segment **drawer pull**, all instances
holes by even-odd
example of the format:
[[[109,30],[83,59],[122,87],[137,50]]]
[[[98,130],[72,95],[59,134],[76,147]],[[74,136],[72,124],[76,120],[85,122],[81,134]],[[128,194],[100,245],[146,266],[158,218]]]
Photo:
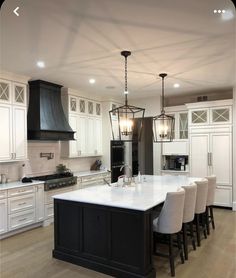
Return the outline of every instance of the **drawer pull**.
[[[25,202],[17,204],[20,205],[18,206],[24,205],[27,203]]]
[[[26,218],[22,218],[24,219],[19,219],[18,222],[22,222],[28,219]]]

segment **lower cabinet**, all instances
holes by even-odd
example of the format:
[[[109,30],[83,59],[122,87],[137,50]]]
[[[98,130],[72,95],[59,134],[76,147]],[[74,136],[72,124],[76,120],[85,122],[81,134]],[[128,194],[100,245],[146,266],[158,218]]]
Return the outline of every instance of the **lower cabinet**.
[[[7,231],[8,226],[7,221],[7,199],[4,199],[0,200],[0,234],[6,233]]]
[[[35,184],[37,185],[22,186],[15,188],[0,191],[0,233],[4,238],[7,232],[11,232],[18,229],[43,221],[45,217],[44,214],[44,184]]]
[[[91,175],[80,177],[79,180],[80,188],[84,188],[95,185],[102,185],[106,184],[104,180],[104,179],[108,182],[110,183],[111,181],[111,174],[109,173],[103,173],[101,174]]]
[[[214,205],[228,207],[232,207],[232,187],[226,186],[217,186],[216,189],[215,196]]]
[[[35,210],[33,209],[29,209],[31,210],[26,210],[18,213],[10,214],[8,217],[8,230],[10,231],[29,225],[35,223]]]

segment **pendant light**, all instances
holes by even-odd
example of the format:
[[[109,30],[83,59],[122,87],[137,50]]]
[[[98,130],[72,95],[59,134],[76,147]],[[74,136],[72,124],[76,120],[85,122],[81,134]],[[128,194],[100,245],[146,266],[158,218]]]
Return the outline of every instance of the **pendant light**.
[[[125,105],[118,107],[116,107],[109,112],[111,125],[112,133],[113,140],[126,141],[138,141],[140,140],[143,122],[144,117],[145,109],[134,106],[128,104],[128,92],[127,69],[127,59],[131,54],[131,52],[126,50],[121,52],[121,54],[125,59],[125,86],[124,90],[125,100]]]
[[[167,75],[166,73],[162,73],[158,75],[162,78],[162,91],[161,114],[153,118],[153,136],[154,142],[159,143],[165,142],[169,142],[173,141],[174,133],[174,129],[175,121],[174,117],[165,114],[164,105],[164,79]]]

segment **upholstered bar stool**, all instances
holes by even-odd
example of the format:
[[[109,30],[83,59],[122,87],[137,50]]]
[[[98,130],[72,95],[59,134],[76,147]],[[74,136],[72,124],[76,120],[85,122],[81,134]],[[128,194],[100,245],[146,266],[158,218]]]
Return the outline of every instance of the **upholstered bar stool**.
[[[197,191],[197,186],[194,182],[193,184],[186,186],[182,186],[182,187],[185,191],[184,211],[183,212],[183,226],[182,224],[183,242],[185,259],[188,260],[188,227],[190,232],[189,234],[191,238],[192,242],[192,245],[194,250],[196,249],[194,233],[193,232],[193,222],[195,214],[195,210]]]
[[[196,206],[195,207],[195,222],[196,226],[197,242],[198,246],[202,245],[201,244],[201,231],[203,231],[205,238],[207,238],[206,227],[206,219],[205,215],[207,198],[208,190],[208,180],[206,179],[204,179],[200,181],[195,181],[195,183],[197,186]],[[200,224],[200,217],[201,219],[201,227]]]
[[[154,247],[154,251],[153,249],[155,255],[169,258],[170,265],[171,271],[171,276],[175,276],[175,269],[174,260],[177,255],[180,254],[181,262],[184,263],[184,259],[181,241],[181,237],[180,232],[182,227],[183,215],[184,203],[185,193],[184,189],[180,188],[177,192],[168,192],[162,209],[160,213],[159,217],[153,220],[153,227],[154,235],[153,239]],[[168,239],[169,250],[168,254],[164,254],[156,251],[156,246],[158,239],[158,234],[164,234]],[[173,243],[173,239],[177,234],[177,242],[178,252],[174,253],[174,249],[175,245]]]
[[[212,224],[212,228],[215,229],[214,217],[213,212],[213,207],[215,194],[216,188],[216,176],[214,175],[210,176],[207,176],[206,178],[208,181],[208,190],[206,208],[206,221],[207,233],[209,236],[210,232],[210,223]]]

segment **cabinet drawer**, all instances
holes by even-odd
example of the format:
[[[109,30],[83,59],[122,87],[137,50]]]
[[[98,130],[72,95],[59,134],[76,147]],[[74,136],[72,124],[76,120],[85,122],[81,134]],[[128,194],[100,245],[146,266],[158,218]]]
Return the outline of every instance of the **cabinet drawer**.
[[[28,194],[36,192],[35,191],[35,187],[33,186],[25,186],[27,187],[22,187],[8,190],[8,197],[16,197],[16,196]]]
[[[0,199],[8,198],[7,197],[7,190],[1,190],[0,193]]]
[[[49,218],[54,216],[54,208],[53,204],[47,204],[49,205],[45,205],[45,219]]]
[[[35,211],[33,210],[26,210],[26,211],[13,214],[8,216],[9,230],[13,230],[25,226],[32,224],[35,222]]]
[[[29,194],[27,195],[21,196],[9,198],[8,201],[8,214],[10,214],[14,213],[27,209],[33,209],[35,206],[35,195],[33,194]]]
[[[163,143],[163,155],[188,155],[189,152],[188,143],[187,141],[172,141],[174,142]]]
[[[232,207],[232,188],[227,186],[218,186],[217,185],[215,194],[214,205],[220,206],[231,207]]]

